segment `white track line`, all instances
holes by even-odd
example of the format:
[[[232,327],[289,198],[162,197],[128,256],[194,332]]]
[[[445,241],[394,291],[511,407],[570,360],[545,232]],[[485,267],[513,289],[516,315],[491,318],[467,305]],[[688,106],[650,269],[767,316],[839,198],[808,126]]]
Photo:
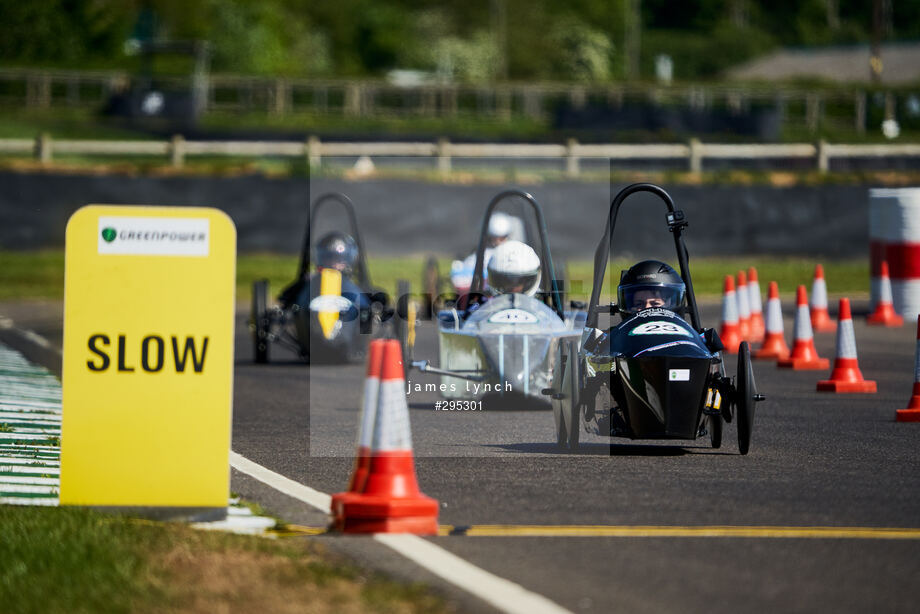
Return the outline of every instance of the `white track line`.
[[[470,593],[502,611],[511,614],[571,614],[570,612],[542,595],[529,591],[520,585],[495,575],[478,567],[438,546],[414,535],[392,534],[374,534],[373,539],[388,547],[439,577]],[[331,500],[329,495],[293,481],[231,451],[230,456],[230,466],[268,485],[325,513],[329,513]]]
[[[234,452],[230,451],[230,466],[264,483],[289,496],[304,502],[327,513],[331,505],[331,496],[299,483],[274,472]]]

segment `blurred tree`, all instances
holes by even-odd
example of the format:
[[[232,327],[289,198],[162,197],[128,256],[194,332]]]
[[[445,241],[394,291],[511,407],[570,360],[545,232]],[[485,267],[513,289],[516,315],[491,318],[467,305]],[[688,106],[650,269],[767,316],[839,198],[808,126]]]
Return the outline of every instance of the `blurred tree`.
[[[110,58],[121,53],[122,45],[129,30],[136,9],[132,4],[113,0],[44,0],[38,1],[0,0],[0,21],[3,25],[3,34],[0,38],[0,59],[24,64],[52,64],[68,66],[84,64],[98,58]]]

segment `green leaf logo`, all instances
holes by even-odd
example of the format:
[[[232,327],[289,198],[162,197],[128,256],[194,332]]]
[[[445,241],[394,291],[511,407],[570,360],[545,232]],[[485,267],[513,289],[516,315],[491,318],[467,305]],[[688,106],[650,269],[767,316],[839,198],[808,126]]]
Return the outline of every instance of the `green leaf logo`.
[[[110,243],[116,239],[117,233],[115,229],[111,227],[107,227],[102,230],[102,237],[106,242]]]

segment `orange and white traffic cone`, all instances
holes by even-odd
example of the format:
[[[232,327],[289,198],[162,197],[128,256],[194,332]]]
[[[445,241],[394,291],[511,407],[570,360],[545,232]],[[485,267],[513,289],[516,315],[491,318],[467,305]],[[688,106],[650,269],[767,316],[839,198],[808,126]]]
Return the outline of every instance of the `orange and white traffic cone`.
[[[764,341],[765,337],[765,322],[763,314],[763,310],[761,290],[756,269],[751,266],[748,271],[748,292],[750,307],[750,335],[749,340],[753,343],[760,343]]]
[[[828,303],[826,282],[824,276],[823,265],[817,264],[815,268],[812,290],[810,309],[811,325],[814,332],[832,332],[836,330],[836,324],[831,318],[828,311]]]
[[[767,311],[765,329],[765,336],[761,348],[754,353],[754,359],[770,359],[777,360],[789,358],[790,351],[785,341],[783,320],[777,282],[771,281],[768,287]]]
[[[332,495],[332,510],[340,502],[357,493],[361,492],[365,484],[370,463],[370,457],[377,407],[383,361],[384,339],[377,339],[370,342],[368,350],[368,360],[362,406],[361,420],[359,426],[356,450],[355,464],[347,491]]]
[[[742,340],[750,340],[750,306],[748,289],[747,284],[747,277],[744,271],[737,272],[737,285],[736,298],[738,305],[739,332],[741,336]]]
[[[889,275],[889,269],[887,261],[882,261],[881,266],[881,275],[879,283],[879,297],[874,312],[867,317],[867,323],[871,325],[882,325],[888,327],[899,327],[903,325],[903,318],[894,311],[891,283]]]
[[[724,288],[722,303],[722,317],[721,328],[719,332],[719,336],[727,353],[733,354],[738,352],[738,347],[743,339],[740,334],[738,318],[738,306],[735,294],[734,278],[730,275],[725,275]]]
[[[423,535],[437,535],[438,501],[420,493],[415,471],[401,351],[399,342],[393,339],[384,341],[382,365],[376,411],[366,476],[358,492],[337,498],[332,508],[333,528],[346,533],[411,533]]]
[[[829,380],[825,380],[817,382],[817,391],[827,391],[839,393],[877,393],[877,382],[864,379],[858,365],[855,337],[849,299],[841,298],[839,304],[838,324],[836,344],[837,352],[832,373]]]
[[[918,316],[917,339],[915,357],[915,376],[911,398],[906,409],[898,409],[896,413],[896,418],[898,422],[920,422],[920,316]]]
[[[821,370],[829,368],[829,360],[819,357],[815,348],[809,310],[807,292],[804,285],[798,285],[797,290],[797,307],[794,324],[794,343],[792,351],[788,358],[778,360],[777,366],[784,368],[791,368],[795,370]]]

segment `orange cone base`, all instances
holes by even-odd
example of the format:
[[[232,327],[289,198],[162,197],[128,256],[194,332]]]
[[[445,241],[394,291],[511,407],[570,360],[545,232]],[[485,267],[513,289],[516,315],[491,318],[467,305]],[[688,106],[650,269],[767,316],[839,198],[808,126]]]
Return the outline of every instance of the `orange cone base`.
[[[371,496],[358,493],[339,493],[343,495],[332,508],[334,519],[333,528],[346,533],[376,533],[380,532],[409,533],[428,535],[437,534],[438,501],[423,495],[417,497],[396,499],[388,497]]]
[[[790,350],[783,339],[781,337],[768,340],[758,351],[754,352],[753,358],[760,360],[784,360],[789,358],[790,354]]]
[[[877,383],[871,380],[855,381],[848,381],[826,380],[817,382],[817,391],[822,391],[840,393],[877,393]]]
[[[390,533],[408,533],[418,535],[438,535],[437,517],[401,517],[399,518],[336,518],[333,530],[344,533],[355,534]]]
[[[810,313],[812,328],[814,332],[832,332],[836,331],[837,325],[830,317],[828,311],[825,310],[821,311],[813,311]]]
[[[913,409],[897,409],[896,420],[898,422],[920,422],[920,407]],[[920,399],[917,399],[919,405],[920,403]]]
[[[867,318],[867,324],[874,325],[879,325],[889,327],[899,327],[903,325],[903,318],[895,312],[892,305],[888,304],[880,304],[874,313],[870,314]]]
[[[415,497],[397,498],[368,495],[357,493],[352,496],[343,498],[341,506],[332,512],[337,516],[352,517],[379,518],[388,517],[431,516],[436,518],[438,513],[438,501],[423,494]]]
[[[794,370],[825,370],[829,368],[830,364],[829,359],[823,358],[816,358],[812,359],[806,358],[795,358],[791,357],[786,359],[782,359],[777,362],[777,366],[781,368],[790,368]]]

